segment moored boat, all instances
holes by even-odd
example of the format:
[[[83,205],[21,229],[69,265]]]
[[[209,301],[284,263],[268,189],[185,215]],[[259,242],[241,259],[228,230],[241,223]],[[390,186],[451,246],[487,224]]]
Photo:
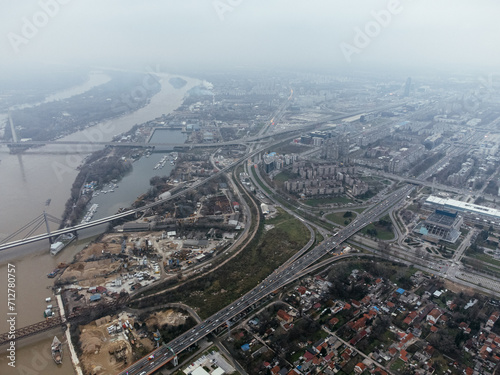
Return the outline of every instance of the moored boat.
[[[62,344],[59,339],[55,335],[51,346],[52,357],[55,363],[57,364],[61,364],[62,362],[63,355]]]

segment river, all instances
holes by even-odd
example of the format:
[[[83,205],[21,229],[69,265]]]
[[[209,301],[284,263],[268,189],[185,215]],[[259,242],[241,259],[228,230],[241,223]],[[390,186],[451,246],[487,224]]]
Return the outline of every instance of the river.
[[[0,239],[17,230],[42,213],[44,209],[55,217],[61,217],[65,203],[69,196],[71,186],[78,172],[76,168],[89,153],[100,146],[81,146],[78,150],[67,146],[46,146],[41,149],[34,149],[22,155],[10,155],[6,147],[0,149],[0,173],[3,177],[0,186]],[[55,257],[48,255],[48,243],[42,242],[0,253],[0,284],[5,286],[0,291],[0,301],[7,301],[7,261],[16,266],[16,294],[17,328],[41,321],[46,304],[44,298],[51,296],[51,280],[45,275],[61,262],[70,262],[75,254],[87,243],[105,230],[105,225],[79,233],[79,239],[65,249]],[[175,110],[181,103],[186,92],[201,81],[183,77],[188,82],[182,89],[176,89],[167,82],[172,76],[166,74],[161,76],[162,90],[152,97],[148,105],[134,112],[113,120],[106,121],[80,132],[67,136],[64,140],[88,139],[97,141],[110,140],[117,134],[127,131],[134,125],[148,121]],[[162,170],[152,169],[164,154],[154,154],[147,158],[142,158],[135,162],[133,170],[119,182],[119,187],[112,193],[102,194],[92,200],[100,206],[94,218],[103,217],[116,212],[119,207],[129,206],[137,196],[145,192],[149,187],[149,179],[156,175],[168,175],[173,167],[168,162]],[[4,354],[7,348],[3,346],[0,358],[0,374],[30,373],[29,369],[33,370],[32,374],[73,374],[69,356],[65,356],[64,364],[58,368],[52,360],[43,362],[44,355],[50,351],[50,344],[54,333],[33,338],[19,341],[16,355],[18,364],[28,366],[23,373],[20,367],[13,371],[7,364],[8,360]],[[0,319],[0,333],[8,330],[6,303],[2,303],[5,312],[4,319]],[[181,142],[186,136],[179,131],[170,131],[169,137]],[[39,363],[32,362],[31,357],[32,353],[41,355]],[[45,201],[50,198],[51,202],[49,207],[45,207]],[[52,229],[56,228],[58,224],[53,224]],[[45,231],[42,226],[39,231]]]

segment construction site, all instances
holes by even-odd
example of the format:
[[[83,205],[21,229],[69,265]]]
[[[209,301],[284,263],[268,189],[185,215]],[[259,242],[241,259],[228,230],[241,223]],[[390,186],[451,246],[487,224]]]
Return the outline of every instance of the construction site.
[[[188,316],[180,312],[171,309],[142,314],[140,318],[135,315],[123,312],[118,315],[106,316],[90,323],[79,327],[79,338],[80,360],[85,373],[94,375],[115,374],[142,356],[155,348],[161,341],[160,331],[165,327],[181,327],[186,323]]]

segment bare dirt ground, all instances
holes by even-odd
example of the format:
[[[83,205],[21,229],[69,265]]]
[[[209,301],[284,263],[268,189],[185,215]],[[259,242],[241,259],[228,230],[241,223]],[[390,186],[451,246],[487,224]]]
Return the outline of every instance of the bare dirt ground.
[[[134,362],[133,351],[142,346],[141,350],[148,352],[154,349],[154,343],[148,338],[139,338],[137,330],[127,331],[129,337],[133,334],[134,344],[134,348],[123,332],[116,334],[109,334],[106,328],[113,324],[118,324],[127,320],[133,327],[134,319],[122,312],[119,316],[111,316],[107,323],[103,323],[99,326],[94,322],[80,327],[81,331],[80,338],[82,353],[80,360],[84,368],[86,373],[94,375],[109,375],[118,373],[125,367],[125,363],[130,364]],[[184,324],[188,316],[170,309],[153,313],[146,320],[146,324],[149,330],[155,325],[162,326],[166,324],[175,325]]]
[[[147,318],[145,322],[149,330],[155,325],[159,327],[163,326],[166,324],[175,326],[180,325],[185,323],[188,316],[183,314],[179,312],[175,312],[174,310],[165,310],[167,311],[153,312],[149,318]]]
[[[98,375],[117,374],[125,365],[125,361],[129,364],[133,362],[132,347],[130,343],[122,333],[110,335],[107,331],[107,327],[118,320],[114,319],[112,322],[97,326],[95,322],[89,324],[81,327],[81,333],[80,337],[82,352],[80,360],[87,374]],[[116,359],[123,355],[123,360]]]
[[[99,242],[93,243],[76,255],[76,262],[69,265],[63,273],[60,278],[62,282],[77,280],[80,286],[93,286],[102,285],[110,280],[102,276],[114,271],[120,271],[120,261],[109,259],[103,259],[95,261],[85,261],[89,259],[102,257],[103,253],[119,254],[121,251],[121,244],[123,241],[123,233],[111,233],[105,235]],[[134,233],[134,238],[138,237],[143,238],[145,233]],[[117,276],[113,276],[109,279],[114,279]],[[128,242],[131,238],[129,235]]]
[[[110,259],[103,259],[95,262],[78,262],[70,265],[65,271],[61,277],[61,281],[70,281],[75,279],[79,281],[79,285],[84,286],[94,286],[103,284],[107,281],[104,275],[113,271],[119,271],[120,266],[120,262],[114,261]]]
[[[103,238],[98,242],[90,244],[87,248],[83,249],[77,256],[77,261],[83,261],[93,256],[97,257],[101,256],[103,251],[112,253],[113,254],[118,254],[121,250],[121,244],[123,240],[123,233],[111,233],[103,236]],[[137,233],[138,236],[143,233]]]
[[[456,293],[464,292],[466,294],[471,296],[475,294],[476,292],[474,289],[458,284],[452,282],[448,280],[445,280],[444,284],[445,288],[450,290]]]

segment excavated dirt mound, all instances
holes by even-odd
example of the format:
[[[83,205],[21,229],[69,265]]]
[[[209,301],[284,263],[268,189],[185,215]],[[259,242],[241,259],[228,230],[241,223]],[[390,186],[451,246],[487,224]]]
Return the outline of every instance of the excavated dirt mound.
[[[146,319],[145,322],[148,329],[156,325],[156,326],[161,327],[167,324],[175,326],[180,325],[185,323],[187,316],[173,310],[168,310],[162,311],[152,313],[151,316]]]
[[[107,331],[107,327],[114,323],[118,323],[117,318],[108,323],[98,326],[94,323],[89,324],[81,327],[80,339],[82,352],[80,359],[86,373],[94,375],[109,375],[118,373],[126,366],[125,363],[130,364],[133,362],[132,349],[130,344],[122,334],[118,334],[110,335]]]

